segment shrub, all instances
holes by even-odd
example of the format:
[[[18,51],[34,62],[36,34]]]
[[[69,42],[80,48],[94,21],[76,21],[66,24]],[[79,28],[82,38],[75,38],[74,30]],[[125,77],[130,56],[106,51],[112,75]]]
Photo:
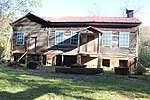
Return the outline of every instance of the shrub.
[[[141,75],[146,72],[146,68],[141,66],[141,65],[138,64],[137,67],[133,68],[133,72],[132,73],[136,75]]]
[[[34,61],[30,61],[27,65],[27,68],[32,69],[37,69],[38,66],[38,62]]]
[[[11,61],[13,62],[9,61],[8,61],[7,65],[14,68],[20,67],[24,67],[21,65],[19,65],[21,64],[16,61]]]
[[[141,47],[141,50],[140,48],[138,58],[139,62],[141,62],[142,65],[146,67],[149,67],[150,65],[150,50],[145,49]]]
[[[1,59],[0,62],[0,64],[3,64],[8,62],[4,59]]]
[[[79,64],[74,64],[70,67],[73,68],[85,68],[86,66],[87,65]]]
[[[115,67],[115,74],[122,75],[128,75],[129,73],[129,68],[117,67]]]

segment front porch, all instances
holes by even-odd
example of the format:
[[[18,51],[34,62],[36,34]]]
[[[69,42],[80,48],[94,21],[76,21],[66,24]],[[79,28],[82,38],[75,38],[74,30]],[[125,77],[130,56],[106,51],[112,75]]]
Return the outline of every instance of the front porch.
[[[77,64],[85,64],[89,67],[92,66],[96,66],[94,67],[100,68],[102,66],[101,51],[101,42],[102,32],[94,27],[88,26],[90,27],[84,28],[78,31],[78,44],[77,48],[78,46],[77,51]]]

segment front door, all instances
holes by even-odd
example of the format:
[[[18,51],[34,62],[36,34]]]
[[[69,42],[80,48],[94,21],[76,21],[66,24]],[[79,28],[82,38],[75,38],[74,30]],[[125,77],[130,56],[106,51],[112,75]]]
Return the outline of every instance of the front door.
[[[29,52],[36,52],[36,47],[37,41],[37,37],[31,37],[29,41]]]

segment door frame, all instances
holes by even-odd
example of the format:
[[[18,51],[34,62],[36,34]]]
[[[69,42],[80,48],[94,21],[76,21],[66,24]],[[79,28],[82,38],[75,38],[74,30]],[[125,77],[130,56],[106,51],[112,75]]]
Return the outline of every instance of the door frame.
[[[32,50],[31,48],[31,52],[37,52],[37,37],[30,37],[30,39],[28,49],[30,47],[30,43],[31,39],[34,39],[35,43],[34,41],[34,47],[35,47],[33,51]],[[30,53],[30,48],[29,51]]]

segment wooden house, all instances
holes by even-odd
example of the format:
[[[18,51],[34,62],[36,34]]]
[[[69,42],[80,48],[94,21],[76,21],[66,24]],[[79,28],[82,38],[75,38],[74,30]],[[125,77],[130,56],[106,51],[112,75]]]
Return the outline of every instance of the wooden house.
[[[13,28],[12,45],[12,51],[14,58],[14,60],[18,60],[23,63],[34,60],[35,61],[41,61],[45,65],[49,64],[59,66],[70,66],[73,64],[83,64],[88,66],[86,67],[106,67],[110,68],[117,67],[129,67],[135,65],[136,59],[138,56],[138,44],[139,26],[141,23],[139,20],[133,17],[133,11],[129,10],[127,12],[127,17],[102,17],[98,16],[76,17],[69,17],[51,18],[53,17],[45,18],[41,18],[30,13],[29,13],[23,17],[16,21],[11,24]]]

